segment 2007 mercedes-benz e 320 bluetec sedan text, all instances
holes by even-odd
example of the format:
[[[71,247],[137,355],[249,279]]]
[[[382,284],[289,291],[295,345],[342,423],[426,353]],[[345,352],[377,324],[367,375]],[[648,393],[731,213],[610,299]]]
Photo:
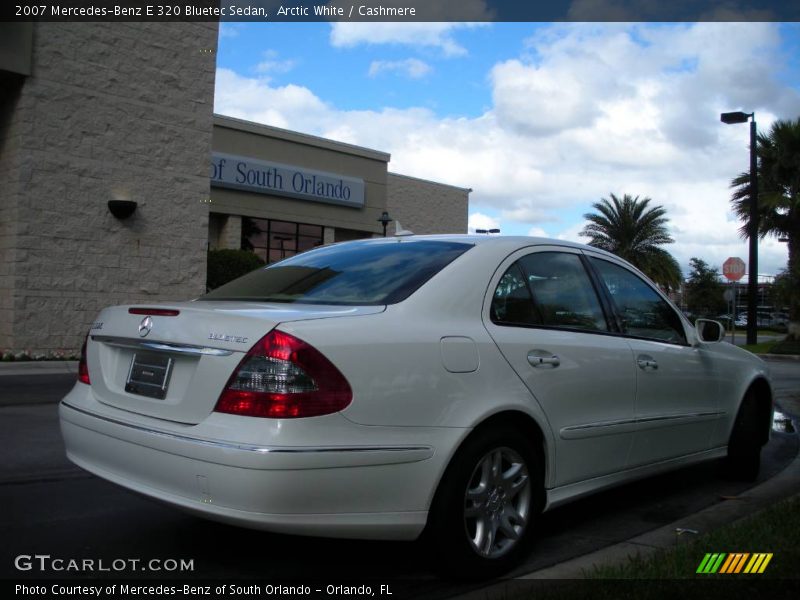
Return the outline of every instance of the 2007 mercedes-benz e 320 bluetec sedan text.
[[[214,520],[279,532],[357,538],[414,539],[426,531],[443,561],[473,575],[492,575],[510,567],[525,550],[534,521],[548,509],[588,493],[646,475],[716,457],[726,457],[735,473],[751,478],[757,473],[761,446],[768,440],[772,403],[767,369],[760,359],[721,340],[724,333],[716,321],[699,321],[694,327],[639,271],[609,253],[576,244],[535,238],[471,236],[413,236],[350,242],[317,249],[252,272],[192,302],[111,307],[101,311],[87,338],[76,385],[60,404],[61,425],[69,458],[88,471],[133,490]]]

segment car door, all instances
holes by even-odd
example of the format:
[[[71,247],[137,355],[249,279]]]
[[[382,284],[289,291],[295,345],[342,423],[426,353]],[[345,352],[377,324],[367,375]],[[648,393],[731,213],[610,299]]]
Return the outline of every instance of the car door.
[[[628,465],[636,466],[700,452],[709,448],[715,424],[720,415],[717,400],[717,376],[709,356],[700,348],[689,345],[683,319],[669,302],[648,282],[620,263],[593,255],[590,261],[611,298],[620,328],[633,352],[637,377],[636,412],[637,429]]]
[[[514,254],[504,262],[490,288],[492,295],[484,314],[484,322],[503,355],[528,388],[546,415],[555,440],[555,472],[550,479],[550,485],[560,486],[625,469],[633,434],[636,375],[630,348],[625,339],[613,334],[594,285],[584,265],[584,259],[577,250],[554,247],[543,247]]]

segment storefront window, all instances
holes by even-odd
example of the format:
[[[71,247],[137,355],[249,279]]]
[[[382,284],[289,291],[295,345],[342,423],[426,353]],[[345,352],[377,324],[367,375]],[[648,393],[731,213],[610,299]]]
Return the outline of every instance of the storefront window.
[[[323,226],[294,223],[283,221],[242,217],[242,249],[251,250],[267,263],[272,263],[292,256],[323,244]]]

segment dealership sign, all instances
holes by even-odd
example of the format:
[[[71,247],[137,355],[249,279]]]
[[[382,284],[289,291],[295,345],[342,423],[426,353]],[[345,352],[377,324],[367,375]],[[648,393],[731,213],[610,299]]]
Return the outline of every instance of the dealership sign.
[[[222,153],[213,152],[210,177],[212,186],[230,188],[259,193],[275,195],[358,208],[364,207],[365,191],[364,180],[331,173]]]

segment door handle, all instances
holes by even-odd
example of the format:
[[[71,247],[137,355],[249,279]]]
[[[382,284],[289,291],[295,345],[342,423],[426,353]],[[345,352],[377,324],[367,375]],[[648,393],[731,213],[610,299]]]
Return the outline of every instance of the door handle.
[[[528,353],[527,358],[528,362],[534,367],[540,367],[547,366],[553,368],[560,366],[560,360],[558,356],[547,352],[533,350]]]
[[[658,364],[653,357],[646,355],[640,355],[637,359],[637,366],[643,370],[658,370]]]

